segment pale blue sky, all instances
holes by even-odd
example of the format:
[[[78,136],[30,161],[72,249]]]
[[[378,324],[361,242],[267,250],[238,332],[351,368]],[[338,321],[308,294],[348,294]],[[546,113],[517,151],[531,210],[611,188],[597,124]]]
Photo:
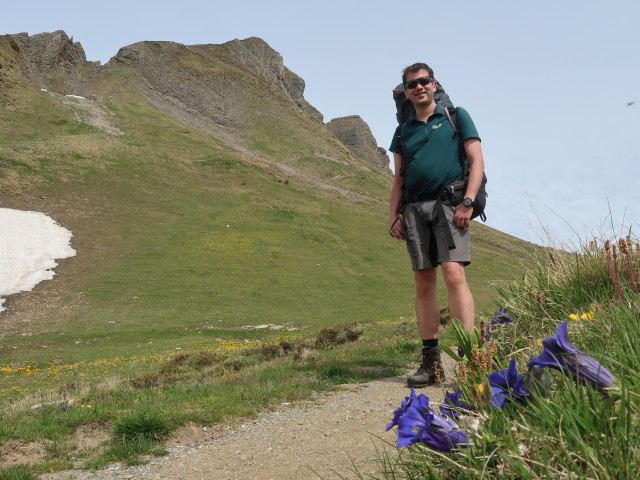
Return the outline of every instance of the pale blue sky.
[[[0,20],[0,34],[26,32],[33,34],[61,29],[83,45],[88,59],[105,63],[122,47],[142,40],[171,41],[185,44],[222,43],[237,38],[260,37],[283,56],[285,65],[306,80],[305,98],[323,113],[325,120],[357,113],[368,123],[379,145],[387,149],[395,126],[395,109],[390,92],[399,82],[402,68],[416,61],[428,62],[456,105],[464,106],[472,116],[482,137],[488,178],[488,225],[526,240],[547,244],[547,230],[555,243],[574,246],[594,235],[601,237],[640,227],[640,209],[636,206],[639,171],[640,129],[640,3],[635,0],[540,0],[535,2],[462,0],[450,2],[357,0],[306,2],[297,0],[225,2],[215,1],[113,0],[109,2],[32,0],[5,4]]]

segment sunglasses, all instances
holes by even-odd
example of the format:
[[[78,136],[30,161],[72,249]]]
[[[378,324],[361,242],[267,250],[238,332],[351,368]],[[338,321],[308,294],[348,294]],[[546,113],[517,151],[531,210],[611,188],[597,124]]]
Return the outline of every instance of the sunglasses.
[[[414,89],[420,84],[421,86],[425,86],[433,82],[435,80],[431,77],[427,76],[428,77],[421,77],[410,81],[406,83],[405,88],[408,89]]]

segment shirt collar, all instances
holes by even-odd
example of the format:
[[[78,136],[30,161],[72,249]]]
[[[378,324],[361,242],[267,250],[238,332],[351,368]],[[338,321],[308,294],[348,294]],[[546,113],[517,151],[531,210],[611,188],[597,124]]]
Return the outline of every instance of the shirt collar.
[[[439,102],[437,102],[436,105],[435,109],[433,113],[429,118],[436,115],[446,116],[445,109],[445,107]],[[408,122],[417,121],[415,117],[415,110],[412,110],[408,118]],[[427,121],[429,120],[428,118]]]
[[[433,116],[434,115],[438,114],[439,115],[446,115],[445,111],[445,107],[439,102],[437,102],[436,105],[434,112]]]

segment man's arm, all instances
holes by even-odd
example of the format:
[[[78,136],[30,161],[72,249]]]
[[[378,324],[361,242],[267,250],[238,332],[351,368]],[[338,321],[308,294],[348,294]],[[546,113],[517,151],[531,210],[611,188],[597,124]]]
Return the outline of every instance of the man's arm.
[[[394,152],[394,179],[391,191],[389,221],[390,231],[395,238],[404,239],[404,233],[401,221],[398,220],[398,209],[402,195],[402,187],[404,184],[404,179],[401,173],[402,165],[402,156],[398,153]]]
[[[464,147],[466,155],[470,165],[470,169],[468,185],[465,194],[465,198],[468,197],[474,200],[481,185],[484,171],[484,163],[480,140],[476,138],[471,138],[464,141]],[[468,227],[472,215],[473,207],[466,207],[460,203],[456,208],[454,223],[459,227]]]

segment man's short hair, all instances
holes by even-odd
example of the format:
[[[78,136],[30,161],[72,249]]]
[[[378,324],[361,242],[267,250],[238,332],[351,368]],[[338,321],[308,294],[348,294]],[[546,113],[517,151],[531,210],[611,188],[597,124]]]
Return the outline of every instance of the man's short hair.
[[[411,65],[405,68],[403,72],[402,81],[403,85],[406,85],[406,79],[408,74],[417,72],[421,70],[426,70],[432,78],[435,78],[433,70],[425,63],[418,62]]]

